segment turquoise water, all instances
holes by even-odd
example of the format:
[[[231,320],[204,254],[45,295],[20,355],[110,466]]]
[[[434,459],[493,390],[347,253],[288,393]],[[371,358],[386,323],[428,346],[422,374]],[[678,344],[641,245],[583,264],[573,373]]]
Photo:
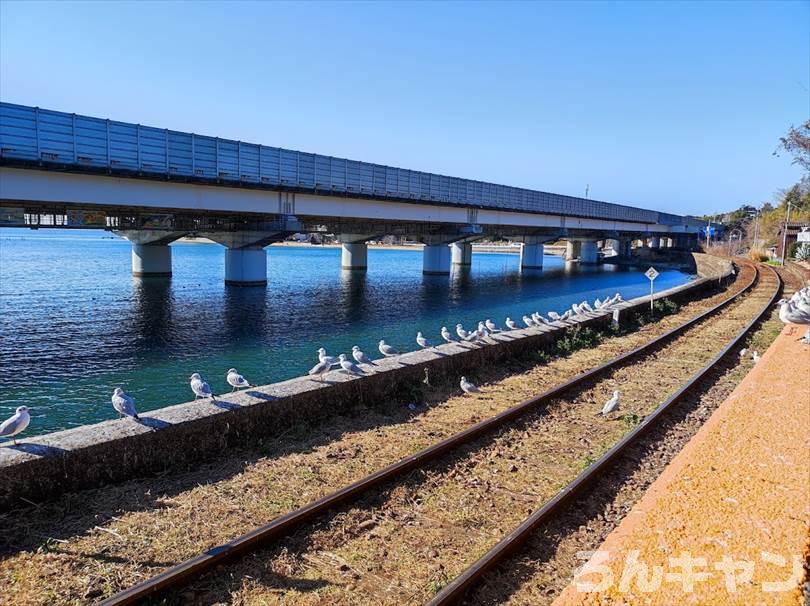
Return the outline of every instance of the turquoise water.
[[[317,361],[316,349],[322,345],[334,356],[356,344],[374,358],[381,338],[403,351],[417,349],[414,338],[417,329],[437,343],[442,324],[451,328],[459,321],[469,328],[481,320],[490,317],[501,327],[507,314],[518,322],[523,313],[565,310],[571,303],[621,292],[626,299],[650,292],[642,267],[629,269],[608,265],[592,268],[567,265],[558,257],[546,256],[544,271],[520,274],[517,255],[475,253],[471,269],[448,276],[422,276],[420,251],[369,250],[367,274],[340,271],[340,250],[332,248],[268,248],[268,288],[224,286],[224,250],[216,245],[173,243],[173,278],[137,279],[130,275],[130,244],[109,233],[56,230],[21,230],[0,228],[0,419],[24,403],[33,409],[27,436],[116,417],[109,400],[112,390],[119,385],[134,396],[141,412],[190,400],[189,374],[200,371],[216,392],[230,391],[223,375],[234,366],[252,382],[264,385],[304,374]],[[662,270],[655,287],[662,290],[686,282],[690,277],[675,270]]]

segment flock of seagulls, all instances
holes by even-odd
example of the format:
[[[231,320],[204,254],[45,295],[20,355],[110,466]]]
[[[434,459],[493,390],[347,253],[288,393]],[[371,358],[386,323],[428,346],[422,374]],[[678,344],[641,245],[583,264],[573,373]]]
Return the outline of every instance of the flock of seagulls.
[[[780,305],[779,316],[781,321],[786,324],[796,324],[808,327],[804,335],[800,340],[804,343],[810,343],[810,286],[797,290],[790,299],[782,299],[777,303]]]
[[[318,376],[322,382],[325,375],[337,365],[345,373],[356,376],[363,376],[367,374],[361,365],[376,366],[375,362],[355,344],[351,350],[352,361],[347,355],[329,356],[324,348],[317,349],[318,363],[308,372],[308,376]],[[563,322],[575,316],[598,310],[605,310],[623,301],[620,292],[601,300],[597,298],[592,306],[586,301],[576,304],[561,314],[554,311],[548,312],[548,319],[537,312],[522,317],[523,324],[528,328]],[[502,332],[490,318],[478,323],[474,330],[468,331],[460,323],[455,326],[455,337],[445,326],[441,328],[441,338],[448,343],[484,343],[492,334]],[[11,438],[16,446],[16,436],[27,428],[30,422],[29,407],[19,406],[14,415],[0,424],[0,437]],[[121,418],[127,417],[139,421],[135,400],[120,387],[116,387],[111,398],[113,408]],[[200,374],[195,372],[189,378],[189,386],[196,399],[209,399],[216,402],[216,398],[209,384]],[[226,380],[233,392],[239,389],[255,387],[234,368],[226,371]],[[400,351],[380,339],[378,346],[379,353],[385,358],[399,356]],[[459,385],[464,394],[480,393],[480,389],[462,376]],[[434,347],[421,331],[416,334],[416,343],[422,350]],[[505,320],[506,332],[522,328],[508,316]]]

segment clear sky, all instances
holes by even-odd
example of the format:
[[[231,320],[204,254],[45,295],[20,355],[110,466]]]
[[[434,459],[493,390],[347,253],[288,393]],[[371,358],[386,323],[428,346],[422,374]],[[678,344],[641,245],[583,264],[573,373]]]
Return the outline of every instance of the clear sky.
[[[779,135],[810,116],[810,12],[808,2],[446,3],[226,3],[22,2],[2,0],[0,7],[0,100],[25,104],[562,193],[582,195],[588,183],[591,197],[676,212],[701,214],[766,200],[801,176],[786,157],[772,157]]]

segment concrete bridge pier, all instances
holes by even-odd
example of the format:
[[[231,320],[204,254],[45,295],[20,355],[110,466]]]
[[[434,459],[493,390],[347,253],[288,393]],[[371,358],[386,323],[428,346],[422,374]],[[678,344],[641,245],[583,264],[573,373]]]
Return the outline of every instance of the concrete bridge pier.
[[[225,249],[225,284],[240,286],[265,286],[267,282],[267,253],[263,247],[255,246],[256,247],[229,248]]]
[[[455,242],[450,245],[451,253],[451,261],[452,265],[461,266],[471,266],[472,258],[472,242],[466,241],[462,241],[460,242]]]
[[[242,231],[232,232],[214,232],[202,234],[210,239],[226,247],[225,254],[225,284],[232,286],[267,286],[267,253],[263,248],[272,242],[282,240],[287,234],[283,232]]]
[[[581,242],[580,249],[580,264],[596,264],[598,260],[598,253],[597,242],[594,240],[586,240]]]
[[[521,244],[520,255],[520,265],[521,269],[542,269],[544,260],[544,242],[547,240],[537,237],[527,236]]]
[[[341,266],[342,270],[363,271],[367,270],[367,241],[374,238],[374,235],[354,234],[341,234],[338,239],[341,243],[342,252],[341,257]]]
[[[433,244],[425,243],[423,251],[423,274],[428,275],[449,275],[451,267],[451,254],[450,247],[445,243]]]
[[[132,275],[138,277],[170,277],[172,273],[172,254],[169,243],[183,236],[186,232],[170,232],[151,230],[124,230],[115,233],[129,240],[132,244],[131,260],[132,264]]]
[[[581,247],[581,242],[573,240],[568,240],[566,244],[566,250],[564,258],[565,261],[573,261],[580,257]]]

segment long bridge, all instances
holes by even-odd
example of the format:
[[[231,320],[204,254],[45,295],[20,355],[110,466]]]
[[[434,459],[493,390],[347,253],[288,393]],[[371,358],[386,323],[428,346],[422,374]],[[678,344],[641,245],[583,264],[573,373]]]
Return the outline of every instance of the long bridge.
[[[208,238],[225,246],[225,283],[241,285],[266,284],[267,256],[264,247],[298,232],[335,233],[342,245],[342,268],[356,270],[367,268],[367,242],[390,234],[408,236],[423,243],[423,273],[448,274],[452,264],[470,265],[473,241],[496,236],[521,243],[521,269],[542,267],[544,242],[567,240],[567,259],[594,264],[598,257],[597,241],[608,242],[620,255],[629,255],[633,241],[643,246],[693,248],[703,224],[699,219],[630,206],[394,167],[15,104],[0,102],[0,226],[98,228],[111,229],[132,242],[132,270],[135,275],[171,275],[171,242],[190,233]]]

